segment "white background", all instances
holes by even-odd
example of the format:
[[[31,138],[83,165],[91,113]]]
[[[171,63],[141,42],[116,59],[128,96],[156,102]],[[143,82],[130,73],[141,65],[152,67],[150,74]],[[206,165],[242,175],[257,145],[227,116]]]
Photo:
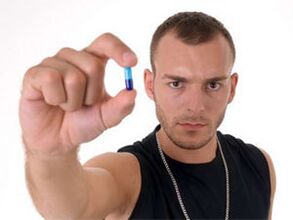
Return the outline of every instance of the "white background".
[[[23,75],[29,67],[38,63],[45,57],[54,55],[60,48],[67,46],[80,49],[86,46],[99,35],[104,32],[112,32],[117,35],[135,51],[139,58],[139,63],[133,70],[135,87],[138,91],[136,106],[133,113],[118,126],[105,132],[103,136],[81,147],[80,156],[82,163],[97,154],[108,151],[115,151],[119,148],[142,138],[152,130],[157,123],[153,104],[145,94],[143,86],[143,69],[149,67],[149,45],[151,36],[156,26],[169,16],[180,11],[202,11],[214,16],[223,22],[232,34],[237,48],[237,59],[234,70],[238,72],[240,77],[236,98],[227,111],[226,118],[220,129],[225,133],[230,133],[266,150],[274,160],[277,176],[277,189],[273,215],[274,219],[290,219],[292,215],[293,180],[292,175],[293,160],[292,119],[293,108],[292,101],[292,78],[293,3],[289,0],[228,1],[208,0],[197,1],[181,0],[166,1],[90,0],[85,1],[71,0],[11,0],[7,1],[1,0],[0,5],[0,176],[0,219],[42,219],[35,211],[25,186],[24,169],[24,157],[18,118],[18,103]],[[124,87],[123,70],[111,61],[107,69],[106,84],[109,91],[114,94]]]

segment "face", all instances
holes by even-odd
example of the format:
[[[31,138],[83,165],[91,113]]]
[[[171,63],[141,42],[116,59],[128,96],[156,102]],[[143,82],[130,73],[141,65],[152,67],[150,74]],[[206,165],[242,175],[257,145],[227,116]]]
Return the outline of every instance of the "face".
[[[145,85],[148,96],[155,101],[156,109],[156,113],[161,126],[162,135],[172,143],[177,146],[186,149],[197,149],[206,145],[215,135],[218,127],[224,118],[226,107],[233,99],[237,82],[237,73],[231,74],[233,60],[231,50],[224,37],[219,35],[207,42],[196,45],[188,45],[177,39],[173,33],[168,33],[159,42],[154,59],[154,64],[156,68],[156,72],[152,73],[148,70],[145,71]]]

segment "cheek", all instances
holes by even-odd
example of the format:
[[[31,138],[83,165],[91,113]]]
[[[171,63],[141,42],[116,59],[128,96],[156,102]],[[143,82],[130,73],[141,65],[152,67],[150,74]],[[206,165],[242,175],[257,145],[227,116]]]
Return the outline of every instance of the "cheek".
[[[165,95],[156,94],[155,99],[155,100],[157,104],[164,113],[170,115],[170,114],[174,114],[174,111],[175,113],[177,108],[176,103],[176,101],[169,96]]]
[[[161,116],[165,118],[164,120],[168,120],[168,121],[175,117],[183,111],[180,108],[181,105],[183,108],[182,102],[180,105],[180,99],[177,99],[169,93],[167,93],[167,91],[156,89],[154,94],[156,105],[157,110]]]
[[[216,117],[224,112],[226,108],[229,100],[228,90],[224,90],[216,94],[214,94],[210,96],[206,96],[204,104],[206,112],[216,116],[214,117]]]
[[[169,114],[173,114],[177,112],[177,113],[181,111],[186,105],[186,104],[183,97],[175,93],[172,94],[172,92],[168,91],[161,89],[163,90],[160,90],[156,91],[155,95],[157,103],[159,103],[159,104],[161,108],[165,112]]]

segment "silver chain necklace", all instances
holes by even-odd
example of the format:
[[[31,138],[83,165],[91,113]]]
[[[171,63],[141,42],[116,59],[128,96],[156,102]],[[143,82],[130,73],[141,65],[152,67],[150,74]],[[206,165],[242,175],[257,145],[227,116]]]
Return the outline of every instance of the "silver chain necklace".
[[[163,152],[160,145],[157,135],[156,136],[158,149],[163,163],[169,175],[174,187],[177,197],[179,203],[182,211],[186,220],[190,220],[191,219],[188,214],[184,204],[183,201],[177,182],[167,162]],[[221,144],[217,136],[217,141],[220,152],[224,167],[225,171],[226,185],[226,199],[225,220],[229,220],[230,204],[230,186],[229,175],[229,171],[226,160],[223,153]]]

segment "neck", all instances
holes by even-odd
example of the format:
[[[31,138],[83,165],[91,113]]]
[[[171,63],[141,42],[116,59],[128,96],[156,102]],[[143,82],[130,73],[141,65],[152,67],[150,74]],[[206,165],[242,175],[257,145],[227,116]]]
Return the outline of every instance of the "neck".
[[[156,134],[158,142],[160,143],[160,146],[165,154],[166,154],[171,158],[177,161],[184,163],[196,164],[199,163],[207,163],[212,161],[216,156],[217,143],[217,139],[216,135],[205,145],[198,149],[184,149],[178,146],[170,140],[162,128]]]

